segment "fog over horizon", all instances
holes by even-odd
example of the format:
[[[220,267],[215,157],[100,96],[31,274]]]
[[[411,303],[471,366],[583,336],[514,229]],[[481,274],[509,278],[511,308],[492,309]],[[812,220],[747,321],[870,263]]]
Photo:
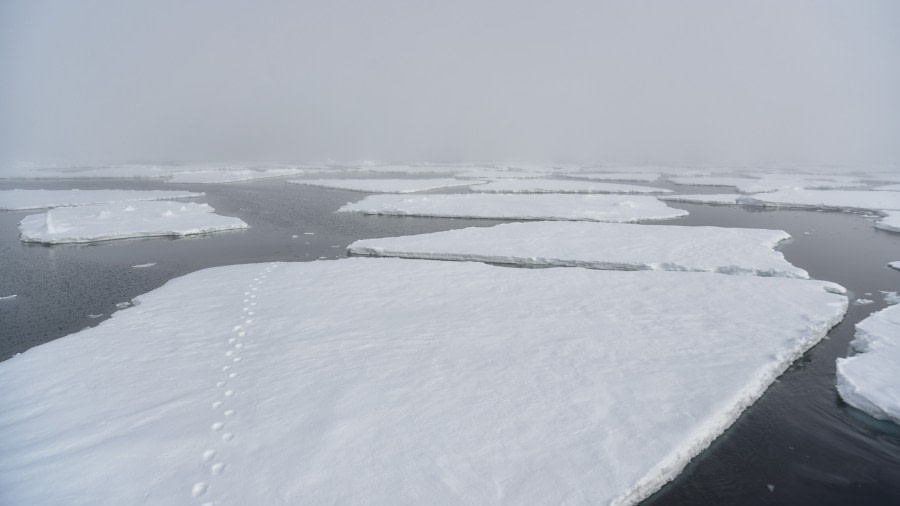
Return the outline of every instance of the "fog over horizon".
[[[711,164],[895,164],[900,158],[900,1],[762,0],[495,2],[333,1],[314,2],[219,0],[100,1],[2,0],[0,14],[0,172],[13,160],[96,162],[184,160],[315,160],[528,161]]]

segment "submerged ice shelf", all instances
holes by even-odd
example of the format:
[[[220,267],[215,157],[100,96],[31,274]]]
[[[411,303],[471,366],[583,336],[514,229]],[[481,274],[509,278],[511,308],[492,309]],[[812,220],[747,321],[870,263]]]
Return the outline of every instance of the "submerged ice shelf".
[[[389,259],[347,259],[338,261],[231,266],[204,270],[171,281],[96,327],[56,340],[0,363],[0,504],[173,504],[229,501],[236,504],[361,503],[531,503],[633,504],[659,489],[737,418],[794,359],[819,340],[842,317],[848,302],[836,285],[820,281],[697,273],[595,271],[578,269],[508,269],[481,264]]]
[[[411,193],[434,189],[451,187],[475,185],[482,183],[482,181],[452,179],[445,178],[441,179],[324,179],[292,180],[286,181],[290,183],[336,189],[375,193]]]
[[[791,236],[785,232],[774,230],[676,226],[578,222],[530,222],[499,225],[487,228],[477,227],[411,236],[381,238],[356,241],[347,248],[350,253],[360,255],[425,259],[474,261],[539,266],[573,266],[600,269],[696,271],[808,278],[807,272],[790,264],[774,247]]]
[[[878,419],[887,420],[900,424],[900,354],[900,305],[893,305],[874,313],[856,325],[856,335],[850,346],[856,354],[850,357],[837,359],[837,389],[842,398],[849,404]]]
[[[142,190],[31,190],[16,189],[12,190],[0,190],[0,210],[24,210],[96,204],[100,204],[201,197],[206,194],[202,193],[181,191]]]
[[[369,214],[471,218],[628,222],[668,219],[688,215],[687,211],[671,208],[654,197],[644,196],[598,195],[560,195],[554,194],[538,195],[498,194],[463,194],[457,195],[400,196],[388,195],[369,196],[357,202],[345,204],[338,212],[357,212]]]
[[[247,224],[238,218],[219,215],[207,204],[164,202],[136,202],[129,204],[106,204],[52,209],[44,213],[26,216],[19,224],[20,239],[25,242],[36,242],[48,244],[90,242],[140,237],[196,235],[220,231],[247,228]]]

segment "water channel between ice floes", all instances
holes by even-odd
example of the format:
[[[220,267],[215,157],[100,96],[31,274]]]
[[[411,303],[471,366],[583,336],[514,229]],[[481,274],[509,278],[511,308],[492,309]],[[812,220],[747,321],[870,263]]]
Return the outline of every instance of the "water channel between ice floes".
[[[834,388],[835,358],[845,356],[855,323],[885,306],[881,291],[900,291],[900,273],[885,266],[890,261],[900,260],[900,234],[874,229],[871,221],[857,214],[794,210],[752,210],[738,207],[698,205],[669,202],[670,206],[690,211],[690,216],[656,223],[782,229],[794,237],[780,248],[790,262],[808,271],[813,278],[837,282],[848,289],[851,301],[861,297],[876,301],[869,305],[851,305],[843,322],[788,370],[738,421],[675,480],[647,500],[645,504],[900,504],[900,426],[875,420],[843,404]],[[189,200],[209,203],[221,214],[239,217],[252,226],[248,230],[184,239],[142,239],[83,245],[44,246],[19,242],[16,224],[32,211],[0,213],[0,296],[18,294],[15,299],[0,301],[0,361],[29,348],[102,322],[121,303],[161,286],[170,279],[207,267],[266,261],[304,261],[345,257],[345,246],[358,239],[426,233],[473,226],[492,226],[502,221],[485,220],[372,216],[333,212],[343,204],[363,198],[364,193],[287,184],[281,178],[232,184],[169,184],[158,181],[102,180],[0,181],[0,188],[91,189],[180,189],[206,192],[206,196]],[[651,185],[686,193],[723,193],[722,188],[677,186],[663,183]],[[449,189],[429,193],[457,193],[466,189]]]

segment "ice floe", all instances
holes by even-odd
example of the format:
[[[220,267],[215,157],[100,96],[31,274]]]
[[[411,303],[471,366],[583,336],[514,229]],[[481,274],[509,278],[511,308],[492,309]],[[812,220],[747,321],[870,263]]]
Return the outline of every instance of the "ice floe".
[[[582,179],[609,181],[624,181],[647,182],[657,181],[662,175],[658,173],[621,172],[611,173],[579,173],[566,174],[567,177]]]
[[[199,170],[175,171],[171,173],[167,181],[171,183],[224,183],[245,181],[257,179],[290,176],[306,173],[310,169],[290,168],[273,168],[271,169],[221,169]]]
[[[820,189],[843,188],[865,186],[861,183],[842,180],[837,181],[830,179],[813,179],[800,176],[792,177],[767,177],[760,179],[742,177],[720,176],[700,176],[698,177],[674,177],[668,178],[672,183],[683,185],[708,186],[732,186],[742,193],[754,193],[767,192],[785,189]]]
[[[850,357],[837,359],[837,390],[846,402],[878,419],[889,420],[900,423],[900,340],[900,305],[892,305],[873,314],[856,325],[856,336],[850,344],[852,349],[856,354]]]
[[[0,296],[0,300],[11,300],[17,298],[18,295],[16,294],[13,294],[5,296]]]
[[[877,211],[886,210],[900,210],[900,192],[879,192],[855,190],[815,190],[792,189],[788,190],[779,190],[772,193],[765,193],[739,198],[739,203],[748,205],[772,207],[822,209],[823,210]]]
[[[527,195],[507,194],[461,194],[455,195],[400,196],[390,195],[369,196],[358,202],[345,204],[337,211],[387,215],[537,220],[559,220],[629,222],[666,219],[688,215],[687,211],[671,208],[654,197],[644,196],[531,194]]]
[[[888,263],[888,266],[895,269],[900,270],[900,261],[895,261]]]
[[[772,249],[780,242],[791,237],[785,232],[776,230],[575,222],[530,222],[499,225],[487,228],[477,227],[418,235],[360,240],[351,244],[347,249],[351,254],[390,257],[473,261],[534,266],[569,266],[599,269],[697,271],[806,278],[808,273],[786,261],[781,253]]]
[[[847,304],[835,285],[819,281],[696,273],[594,271],[581,269],[509,269],[481,264],[388,259],[347,259],[335,261],[233,266],[203,270],[171,281],[94,328],[41,345],[0,364],[0,504],[177,504],[227,501],[234,504],[411,503],[536,504],[634,504],[659,489],[714,440],[797,358],[841,319]]]
[[[90,242],[140,237],[163,236],[183,236],[246,228],[247,224],[238,218],[219,215],[207,204],[164,202],[135,202],[126,206],[122,204],[105,204],[77,207],[68,207],[49,210],[45,213],[26,216],[19,224],[20,238],[26,242],[37,242],[49,244],[79,242]]]
[[[900,232],[900,211],[881,211],[882,218],[875,222],[874,227],[881,229],[896,232]]]
[[[514,179],[491,182],[473,187],[472,190],[477,192],[498,193],[590,193],[613,194],[637,194],[668,193],[672,190],[642,186],[609,183],[554,179]]]
[[[475,185],[483,182],[481,181],[450,179],[312,179],[308,180],[288,180],[289,183],[362,192],[377,193],[410,193],[435,189],[450,187]]]
[[[895,191],[900,192],[900,184],[893,184],[889,185],[886,185],[873,188],[873,190],[880,191]]]
[[[132,268],[147,268],[152,267],[156,265],[156,263],[143,263],[145,264],[141,264],[133,265]]]
[[[553,174],[550,172],[526,172],[509,170],[491,169],[481,169],[477,170],[468,170],[455,173],[454,176],[461,179],[484,179],[491,180],[496,179],[519,178],[533,178],[548,177]]]
[[[181,191],[137,190],[31,190],[15,189],[13,190],[0,190],[0,210],[24,210],[84,205],[171,199],[202,197],[204,193]]]
[[[737,194],[692,194],[690,195],[664,195],[657,197],[661,200],[676,202],[695,203],[717,205],[737,205],[738,199],[743,197],[743,195]]]

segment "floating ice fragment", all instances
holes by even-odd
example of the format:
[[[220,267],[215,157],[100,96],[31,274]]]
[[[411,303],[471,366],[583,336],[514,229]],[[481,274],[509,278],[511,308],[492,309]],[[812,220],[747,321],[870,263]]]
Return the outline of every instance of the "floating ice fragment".
[[[133,265],[132,268],[147,268],[152,267],[156,265],[156,263],[143,263],[145,264],[141,264]]]

